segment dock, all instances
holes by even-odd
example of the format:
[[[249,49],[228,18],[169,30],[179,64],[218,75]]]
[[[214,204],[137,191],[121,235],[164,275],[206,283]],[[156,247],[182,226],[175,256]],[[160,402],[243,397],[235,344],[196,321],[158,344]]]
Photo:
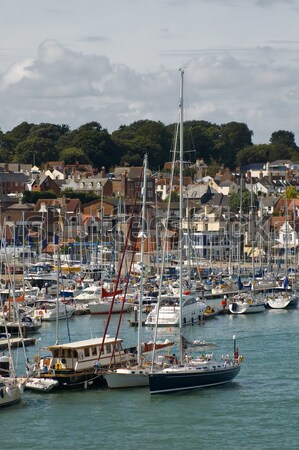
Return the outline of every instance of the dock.
[[[24,339],[18,338],[11,338],[9,339],[10,343],[10,347],[12,348],[21,347],[22,345],[22,341],[25,346],[35,345],[37,340],[36,338],[22,338]],[[8,340],[6,339],[0,339],[0,350],[4,350],[8,348]]]

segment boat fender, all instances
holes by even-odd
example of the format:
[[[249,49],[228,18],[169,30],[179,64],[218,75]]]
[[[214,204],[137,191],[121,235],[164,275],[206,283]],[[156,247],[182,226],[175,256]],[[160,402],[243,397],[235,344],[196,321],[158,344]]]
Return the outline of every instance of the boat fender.
[[[7,395],[10,397],[11,397],[12,393],[11,389],[8,387],[7,386],[6,391]]]

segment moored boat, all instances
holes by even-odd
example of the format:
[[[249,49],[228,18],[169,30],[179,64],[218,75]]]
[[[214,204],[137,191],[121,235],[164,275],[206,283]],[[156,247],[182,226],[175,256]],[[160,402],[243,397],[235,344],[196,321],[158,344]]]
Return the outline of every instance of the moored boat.
[[[85,388],[95,385],[104,383],[102,375],[103,371],[109,367],[119,367],[134,361],[136,358],[122,347],[122,340],[110,337],[106,337],[103,343],[103,338],[97,338],[49,346],[47,348],[52,354],[41,358],[37,361],[34,377],[42,379],[52,379],[58,381],[58,385],[53,388],[68,389]]]

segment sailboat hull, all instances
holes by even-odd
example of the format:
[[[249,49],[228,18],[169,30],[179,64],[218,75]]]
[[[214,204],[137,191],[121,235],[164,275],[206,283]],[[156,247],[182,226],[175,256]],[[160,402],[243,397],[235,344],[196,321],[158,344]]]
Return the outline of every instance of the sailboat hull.
[[[149,374],[149,385],[151,394],[166,393],[189,390],[214,386],[224,384],[232,381],[238,374],[240,370],[240,365],[235,365],[230,367],[219,370],[211,370],[200,372],[194,367],[185,366],[174,368],[168,371],[157,372]]]
[[[8,406],[16,403],[20,401],[21,397],[22,391],[16,381],[10,381],[8,380],[10,379],[6,378],[2,380],[4,381],[0,381],[0,407]]]
[[[124,388],[149,386],[149,369],[145,369],[136,367],[137,368],[123,369],[118,369],[114,372],[108,372],[104,374],[104,378],[109,388]]]

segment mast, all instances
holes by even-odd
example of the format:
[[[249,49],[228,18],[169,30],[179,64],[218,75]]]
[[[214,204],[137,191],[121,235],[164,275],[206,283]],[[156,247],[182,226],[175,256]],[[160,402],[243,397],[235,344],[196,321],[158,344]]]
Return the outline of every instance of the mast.
[[[139,300],[138,323],[138,332],[137,355],[137,364],[141,366],[141,356],[142,334],[142,303],[143,299],[144,267],[144,247],[145,235],[146,203],[146,193],[147,171],[147,155],[146,153],[144,158],[143,179],[143,186],[142,190],[143,196],[141,226],[141,266],[140,287]]]
[[[179,106],[180,112],[180,128],[179,141],[180,145],[179,160],[179,181],[180,179],[179,188],[179,252],[179,260],[180,264],[179,283],[179,319],[180,341],[180,360],[182,364],[184,357],[183,351],[182,334],[182,316],[183,286],[182,288],[183,282],[182,272],[183,266],[183,240],[182,242],[183,234],[182,229],[183,207],[183,142],[183,85],[184,71],[181,67],[180,72],[180,102]]]

